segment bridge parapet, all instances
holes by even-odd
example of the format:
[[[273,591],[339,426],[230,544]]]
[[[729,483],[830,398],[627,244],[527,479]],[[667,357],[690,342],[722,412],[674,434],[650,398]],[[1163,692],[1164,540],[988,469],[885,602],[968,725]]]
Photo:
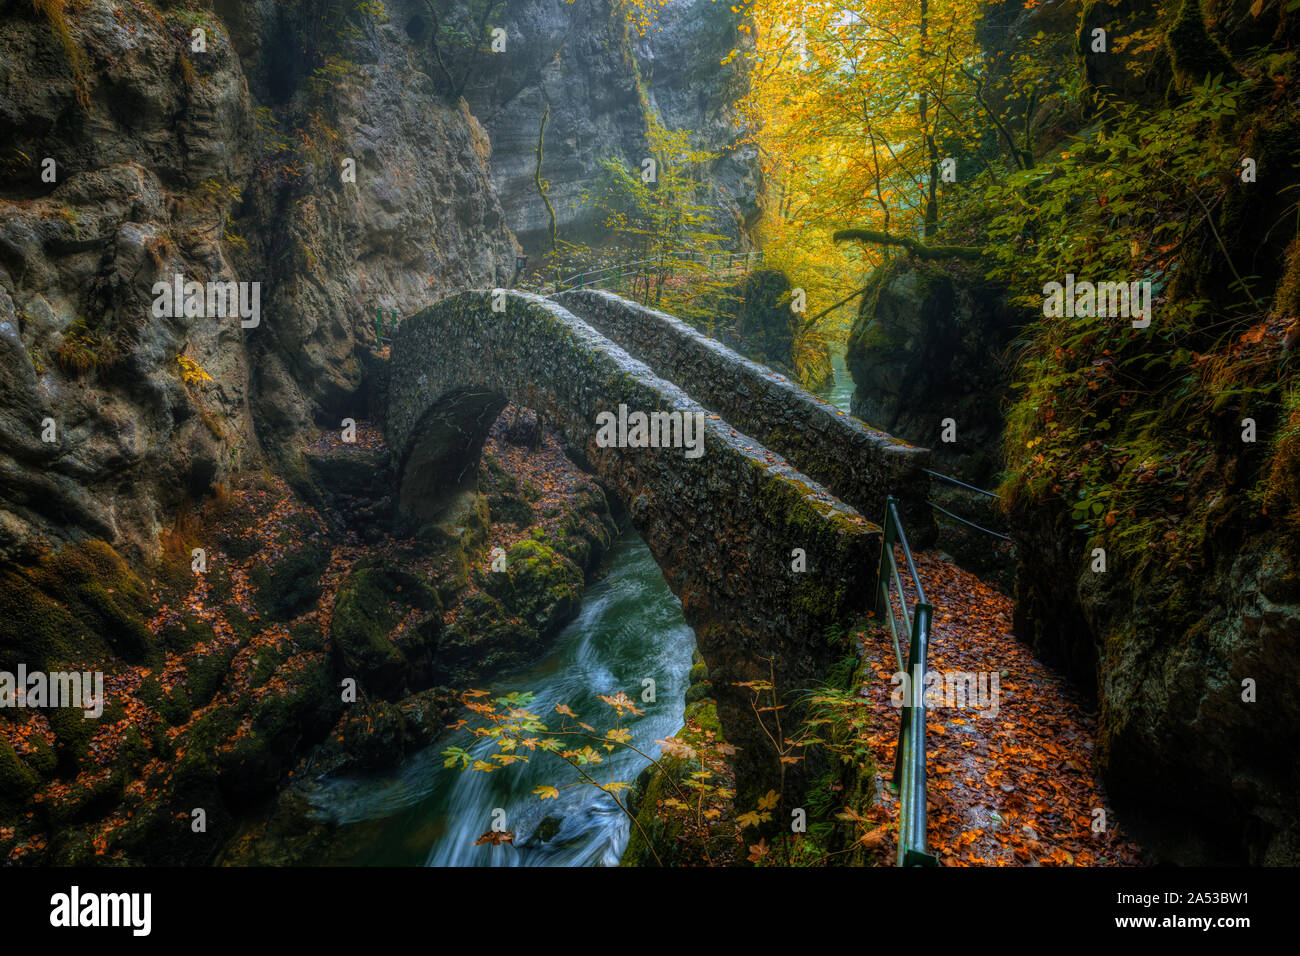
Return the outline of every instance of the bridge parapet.
[[[887,498],[894,495],[914,544],[924,546],[933,542],[937,531],[929,505],[928,449],[912,446],[845,413],[781,375],[745,357],[672,316],[601,290],[570,290],[553,298],[663,377],[674,382],[734,425],[790,460],[801,471],[821,483],[862,514],[883,515]]]

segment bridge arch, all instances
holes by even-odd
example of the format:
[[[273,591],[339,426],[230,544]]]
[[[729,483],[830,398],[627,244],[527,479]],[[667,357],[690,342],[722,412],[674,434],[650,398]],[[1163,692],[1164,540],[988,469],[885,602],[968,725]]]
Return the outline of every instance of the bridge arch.
[[[624,504],[682,605],[711,674],[721,723],[731,742],[741,748],[735,767],[742,797],[779,776],[779,762],[753,721],[749,693],[735,683],[768,678],[771,658],[779,692],[803,688],[823,679],[832,661],[824,629],[864,609],[872,593],[881,539],[880,528],[758,442],[745,435],[558,304],[528,293],[507,292],[502,312],[493,311],[491,292],[467,292],[446,299],[405,320],[396,332],[391,353],[386,432],[399,466],[399,508],[416,519],[434,517],[434,502],[470,490],[488,428],[508,400],[535,409],[561,431],[604,487]],[[699,415],[703,421],[704,454],[690,458],[681,447],[604,447],[597,440],[600,412],[618,413],[620,405],[634,411]],[[807,571],[793,570],[792,552],[805,551]]]

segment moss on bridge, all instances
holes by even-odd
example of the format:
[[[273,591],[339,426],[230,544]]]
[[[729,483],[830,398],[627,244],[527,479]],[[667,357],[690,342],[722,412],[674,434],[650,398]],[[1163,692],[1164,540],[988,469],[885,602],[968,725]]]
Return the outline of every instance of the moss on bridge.
[[[557,301],[667,379],[677,383],[705,405],[776,452],[788,457],[796,468],[834,491],[837,497],[872,519],[883,515],[887,496],[896,496],[912,540],[920,546],[933,538],[935,528],[928,502],[929,479],[923,470],[929,460],[929,450],[912,446],[841,411],[785,377],[751,361],[672,316],[601,290],[572,290],[557,296]]]

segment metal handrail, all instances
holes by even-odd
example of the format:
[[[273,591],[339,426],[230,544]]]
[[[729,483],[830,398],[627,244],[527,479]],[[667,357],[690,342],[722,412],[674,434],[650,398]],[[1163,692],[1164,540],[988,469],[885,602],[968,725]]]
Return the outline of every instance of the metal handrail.
[[[926,502],[934,509],[948,517],[983,533],[1007,542],[1014,542],[1010,536],[983,527],[967,519],[953,513],[947,510],[933,501]]]
[[[887,498],[882,547],[876,590],[877,610],[885,613],[889,623],[899,672],[907,675],[893,779],[899,794],[899,830],[897,866],[935,866],[938,860],[927,850],[926,739],[925,711],[923,691],[933,614],[917,572],[899,515],[896,498]],[[910,613],[894,552],[896,545],[901,547],[917,598]],[[898,594],[901,614],[910,639],[905,669],[893,607],[891,580]]]
[[[983,533],[1007,542],[1013,542],[1012,538],[1005,534],[988,529],[976,523],[951,512],[931,500],[927,502],[932,508],[948,517]],[[926,468],[920,470],[932,477],[964,489],[1000,501],[1000,496],[994,492],[971,485],[947,475],[942,474]]]
[[[920,470],[932,477],[936,478],[949,483],[994,499],[998,499],[1001,497],[994,492],[971,485],[954,478],[950,476],[939,473],[927,468],[923,468]]]
[[[680,262],[684,260],[697,261],[705,265],[712,271],[724,271],[735,268],[739,265],[749,266],[761,259],[762,250],[753,250],[745,253],[727,252],[710,253],[691,251],[682,251],[651,258],[616,264],[601,268],[572,274],[562,278],[541,290],[543,295],[550,295],[573,288],[584,288],[608,281],[633,275],[640,271],[637,267],[648,265],[661,265],[671,261]],[[723,263],[720,267],[717,263],[720,259]]]

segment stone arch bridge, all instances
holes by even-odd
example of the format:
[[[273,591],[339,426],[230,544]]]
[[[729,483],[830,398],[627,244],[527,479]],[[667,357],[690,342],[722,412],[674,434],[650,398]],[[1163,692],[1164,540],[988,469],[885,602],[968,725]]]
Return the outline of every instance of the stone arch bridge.
[[[916,544],[931,540],[934,526],[928,507],[928,453],[863,425],[790,382],[666,315],[604,292],[572,291],[551,300],[520,292],[506,292],[503,311],[494,311],[492,292],[467,292],[443,300],[401,323],[392,343],[386,437],[397,458],[401,510],[414,519],[435,519],[439,505],[473,489],[486,432],[509,400],[534,409],[559,430],[604,487],[624,504],[682,605],[707,665],[725,734],[740,749],[735,765],[741,799],[778,775],[780,763],[752,717],[750,692],[735,683],[768,679],[770,658],[778,693],[810,687],[823,678],[833,659],[823,633],[871,604],[881,546],[880,520],[887,495],[898,497],[906,527]],[[599,438],[601,412],[617,415],[621,406],[630,412],[698,414],[704,423],[702,455],[680,447],[607,447]],[[806,571],[793,570],[796,548],[805,554]]]

